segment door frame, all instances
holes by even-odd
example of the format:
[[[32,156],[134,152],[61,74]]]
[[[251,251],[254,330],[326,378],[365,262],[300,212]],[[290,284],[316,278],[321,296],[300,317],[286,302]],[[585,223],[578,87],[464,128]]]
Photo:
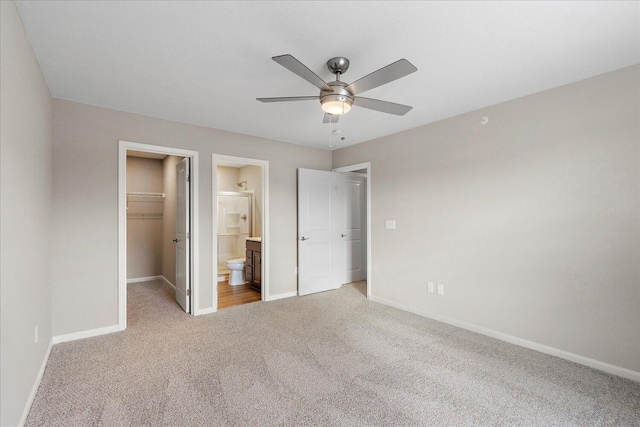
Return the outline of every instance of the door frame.
[[[371,251],[371,186],[371,162],[366,162],[332,169],[332,171],[340,173],[351,172],[362,170],[366,170],[366,234],[367,238],[366,247],[367,272],[366,285],[366,295],[368,299],[371,295],[371,293],[373,278],[372,272]]]
[[[126,330],[127,322],[127,233],[126,208],[126,176],[127,154],[129,150],[163,154],[191,158],[190,203],[191,235],[190,243],[191,257],[190,263],[191,279],[190,287],[191,291],[190,306],[192,315],[204,314],[199,308],[199,183],[199,164],[197,151],[171,147],[153,145],[119,140],[118,165],[118,330]]]
[[[212,306],[214,312],[218,310],[218,294],[217,290],[218,284],[218,250],[217,245],[218,231],[218,217],[217,196],[218,192],[217,171],[217,167],[231,163],[255,166],[261,166],[262,192],[262,252],[261,256],[262,264],[261,278],[262,282],[261,293],[261,301],[270,301],[270,259],[269,218],[269,161],[265,160],[218,154],[214,153],[212,157],[212,259],[212,282],[213,288],[212,292],[213,298]]]

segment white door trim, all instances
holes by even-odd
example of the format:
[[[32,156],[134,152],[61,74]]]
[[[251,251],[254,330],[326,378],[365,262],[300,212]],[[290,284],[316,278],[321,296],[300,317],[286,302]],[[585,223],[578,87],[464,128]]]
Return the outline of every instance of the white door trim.
[[[263,301],[270,301],[270,265],[269,212],[269,161],[257,159],[217,154],[213,153],[212,159],[212,262],[213,291],[212,289],[213,300],[212,303],[213,311],[217,311],[218,304],[217,297],[218,258],[217,247],[218,214],[217,209],[217,167],[222,163],[235,163],[256,166],[260,166],[262,170],[261,178],[262,180],[262,246],[263,250],[261,255],[262,265],[262,295],[261,297]]]
[[[126,238],[127,234],[126,211],[126,163],[127,151],[131,150],[164,154],[191,158],[191,217],[192,225],[191,252],[192,256],[190,266],[192,275],[191,288],[191,313],[195,315],[204,314],[199,308],[199,207],[199,169],[198,152],[190,150],[132,142],[119,140],[118,167],[118,330],[126,330],[127,320],[126,304],[127,300],[127,257]]]
[[[366,292],[368,299],[371,295],[372,283],[373,281],[371,255],[372,255],[371,248],[372,239],[371,238],[371,166],[371,162],[365,162],[363,163],[331,169],[335,172],[352,172],[364,169],[366,170],[366,223],[366,232],[367,240],[366,244],[367,256],[367,288]]]

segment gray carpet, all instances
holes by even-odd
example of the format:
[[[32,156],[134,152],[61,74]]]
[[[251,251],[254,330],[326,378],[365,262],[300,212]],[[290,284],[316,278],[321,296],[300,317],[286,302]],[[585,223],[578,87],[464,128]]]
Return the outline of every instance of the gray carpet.
[[[266,303],[261,302],[225,309],[215,314],[193,317],[183,314],[172,299],[171,288],[159,281],[130,285],[127,331],[55,345],[27,421],[27,426],[227,426],[491,426],[498,425],[555,426],[582,426],[597,425],[640,426],[640,384],[369,301],[363,295],[363,286],[345,285],[339,290]]]

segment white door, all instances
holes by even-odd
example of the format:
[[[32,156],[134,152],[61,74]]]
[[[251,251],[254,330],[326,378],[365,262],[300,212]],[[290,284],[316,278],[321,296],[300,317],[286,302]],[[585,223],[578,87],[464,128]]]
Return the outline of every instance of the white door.
[[[175,299],[185,312],[190,313],[190,198],[189,177],[190,173],[189,162],[190,158],[185,158],[176,165],[177,183],[177,201],[176,224],[176,259],[176,281],[175,285],[176,289]]]
[[[340,175],[334,172],[304,169],[298,169],[298,295],[304,295],[334,289],[341,287],[340,274],[340,254],[341,250],[339,226],[339,219],[340,205],[345,198],[339,197],[340,187]]]
[[[341,275],[341,284],[349,283],[366,279],[366,199],[366,178],[358,174],[342,173],[341,176],[344,190],[343,194],[345,199],[343,204],[345,209],[341,215],[341,238],[342,250]]]

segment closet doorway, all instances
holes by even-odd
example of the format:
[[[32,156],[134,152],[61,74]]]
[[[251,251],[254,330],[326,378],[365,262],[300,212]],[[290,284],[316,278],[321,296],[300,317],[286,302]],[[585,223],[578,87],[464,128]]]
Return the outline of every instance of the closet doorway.
[[[368,204],[368,165],[358,165],[358,169],[326,171],[298,168],[298,295],[305,295],[339,288],[343,284],[368,281],[370,264],[369,253],[369,236],[370,224]]]
[[[214,155],[212,161],[212,200],[214,243],[213,276],[216,280],[217,290],[214,294],[217,298],[215,306],[219,309],[268,299],[269,292],[268,241],[268,161],[221,155]]]
[[[197,301],[198,251],[197,152],[186,150],[120,141],[119,156],[119,184],[118,189],[119,211],[119,260],[118,283],[119,329],[126,329],[127,284],[139,282],[158,282],[166,288],[171,287],[177,305],[187,313],[197,315]]]
[[[371,181],[372,179],[371,162],[364,162],[362,163],[345,166],[332,169],[332,171],[347,175],[351,174],[357,177],[358,176],[365,180],[360,183],[364,183],[364,195],[363,193],[364,200],[361,199],[362,219],[364,226],[360,231],[360,237],[364,242],[362,249],[364,252],[362,261],[365,269],[364,276],[366,283],[366,297],[370,298],[373,280],[371,256],[372,254],[371,241],[371,226],[372,222],[371,213]],[[357,187],[353,185],[350,185],[352,191]],[[351,280],[355,277],[347,277],[347,280]]]

